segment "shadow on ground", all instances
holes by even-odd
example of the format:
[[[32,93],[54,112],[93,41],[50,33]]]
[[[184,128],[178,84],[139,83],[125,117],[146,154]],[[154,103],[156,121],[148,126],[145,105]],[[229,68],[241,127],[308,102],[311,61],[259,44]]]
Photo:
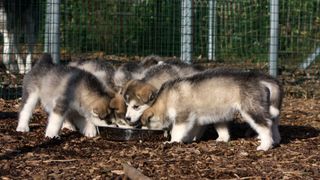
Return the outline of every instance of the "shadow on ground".
[[[72,139],[81,137],[81,135],[77,132],[72,132],[65,134],[61,135],[59,139],[57,138],[50,139],[46,138],[45,138],[43,142],[35,145],[36,146],[28,146],[28,145],[18,148],[6,153],[0,155],[0,160],[8,160],[16,158],[17,156],[21,156],[30,152],[33,152],[38,151],[42,149],[46,149],[61,145],[62,144],[69,140],[67,139]],[[18,131],[17,134],[20,134]]]
[[[279,128],[282,140],[281,139],[281,144],[287,144],[291,142],[291,141],[298,140],[307,139],[319,136],[320,132],[320,130],[313,127],[307,126],[280,125],[280,127]],[[243,123],[231,123],[229,127],[229,130],[231,135],[231,139],[234,140],[241,138],[248,138],[255,137],[257,134],[247,124]],[[205,140],[209,140],[216,139],[218,136],[214,128],[215,127],[210,126],[207,130],[203,136],[202,140],[207,141]]]

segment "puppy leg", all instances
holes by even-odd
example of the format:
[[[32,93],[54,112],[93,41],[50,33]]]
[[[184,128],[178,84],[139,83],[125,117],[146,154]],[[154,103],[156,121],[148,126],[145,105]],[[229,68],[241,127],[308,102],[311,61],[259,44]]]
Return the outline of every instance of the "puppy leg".
[[[83,126],[84,125],[82,129],[79,131],[87,137],[93,137],[97,136],[98,132],[97,130],[98,130],[97,128],[92,122],[85,119],[84,118],[84,122]]]
[[[67,129],[72,131],[76,131],[76,128],[73,124],[69,119],[65,119],[62,125],[61,129]]]
[[[47,127],[45,136],[51,138],[55,137],[59,137],[59,135],[58,135],[61,128],[64,120],[69,111],[68,112],[69,106],[67,98],[66,98],[62,96],[56,99],[54,108],[53,109],[49,114],[48,124]]]
[[[261,140],[261,144],[257,147],[257,150],[261,150],[266,151],[272,148],[273,141],[272,134],[271,125],[272,127],[272,122],[270,119],[264,118],[264,124],[258,123],[252,118],[252,116],[245,112],[241,112],[242,117],[244,118],[246,122],[248,122],[253,129],[257,132]],[[264,117],[262,116],[256,115],[256,117],[260,117],[259,121],[260,120]]]
[[[274,143],[274,145],[278,145],[280,143],[281,139],[280,133],[279,130],[279,126],[278,128],[279,124],[279,117],[277,117],[273,119],[272,126],[272,132]]]
[[[215,128],[218,134],[218,139],[217,137],[216,141],[221,142],[228,142],[230,139],[230,137],[227,123],[217,123],[216,125],[215,123]]]
[[[196,118],[194,114],[190,113],[186,119],[186,116],[184,115],[180,116],[178,115],[174,121],[175,122],[173,125],[171,132],[171,141],[169,142],[192,142],[192,141],[194,137],[190,131],[196,126],[195,122]],[[181,123],[176,123],[179,122]]]
[[[202,125],[195,125],[191,130],[191,132],[189,133],[192,138],[193,141],[199,141],[202,137],[204,133],[205,132],[207,127],[204,125],[200,126]]]
[[[30,94],[29,94],[26,92],[25,91],[23,95],[22,108],[19,114],[19,118],[18,125],[16,129],[16,131],[23,132],[29,132],[29,122],[32,115],[32,112],[36,105],[39,99],[38,92],[36,92],[36,91]]]
[[[65,119],[62,126],[62,129],[66,128],[67,129],[72,131],[76,131],[76,124],[77,120],[81,118],[81,116],[76,111],[70,110],[69,110],[66,115]]]
[[[183,142],[184,138],[187,136],[188,132],[188,124],[186,123],[182,123],[180,124],[174,124],[171,131],[171,142],[170,140],[171,144],[173,142]]]
[[[78,113],[79,112],[73,111],[72,112],[73,116],[73,120],[72,118],[74,124],[81,134],[85,135],[87,137],[93,137],[97,136],[97,129],[95,125],[88,120],[83,116]]]
[[[59,135],[58,135],[63,123],[64,118],[64,114],[61,114],[54,111],[52,111],[49,115],[48,123],[45,136],[50,138],[59,137]]]
[[[269,110],[271,117],[273,121],[272,126],[272,130],[274,143],[275,145],[279,144],[281,140],[281,136],[280,135],[278,126],[279,126],[280,111],[276,106],[275,108],[272,104],[269,108]]]

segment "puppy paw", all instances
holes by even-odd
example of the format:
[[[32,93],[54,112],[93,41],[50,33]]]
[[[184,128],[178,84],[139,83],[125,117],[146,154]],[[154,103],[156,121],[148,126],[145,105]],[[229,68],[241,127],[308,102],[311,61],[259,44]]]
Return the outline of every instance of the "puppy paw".
[[[230,137],[223,136],[219,136],[216,140],[218,142],[228,142],[230,138]]]
[[[29,132],[30,130],[28,125],[22,126],[23,125],[18,125],[18,128],[17,126],[16,131],[21,132]]]
[[[93,137],[97,136],[97,131],[95,127],[89,127],[91,128],[88,127],[83,130],[83,134],[87,137]]]
[[[165,144],[170,144],[179,143],[183,143],[183,141],[171,140],[170,141],[166,141],[162,143]]]
[[[20,69],[19,68],[19,73],[22,74],[28,73],[27,72],[24,67]]]
[[[64,128],[72,131],[76,131],[76,127],[68,121],[65,121],[63,124],[61,129],[65,129]]]
[[[272,146],[270,145],[264,145],[262,144],[258,146],[257,149],[259,151],[266,151],[272,148]]]
[[[116,124],[110,124],[108,125],[106,126],[108,127],[120,127]]]
[[[60,138],[58,134],[59,133],[50,129],[47,129],[45,135],[45,137],[50,138]]]
[[[165,145],[175,143],[170,141],[166,141],[162,143]]]
[[[45,136],[47,138],[55,138],[60,139],[60,136],[57,134],[50,133],[46,133]]]

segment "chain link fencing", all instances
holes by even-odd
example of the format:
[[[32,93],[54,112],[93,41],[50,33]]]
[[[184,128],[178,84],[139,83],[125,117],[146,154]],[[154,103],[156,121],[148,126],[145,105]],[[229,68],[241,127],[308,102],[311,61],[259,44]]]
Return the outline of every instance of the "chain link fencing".
[[[244,66],[257,65],[257,69],[275,65],[270,71],[276,72],[285,70],[290,72],[297,69],[312,69],[313,73],[319,72],[320,44],[320,0],[289,0],[285,1],[263,0],[62,0],[31,0],[27,1],[19,0],[3,0],[0,5],[0,24],[2,36],[0,40],[1,54],[0,59],[2,63],[0,74],[1,86],[0,97],[9,98],[20,97],[19,90],[13,90],[7,87],[15,88],[20,87],[23,73],[7,75],[8,61],[13,64],[19,61],[16,54],[20,55],[24,64],[29,63],[27,55],[32,54],[32,62],[36,61],[43,51],[52,53],[57,61],[65,61],[78,57],[107,57],[111,59],[136,59],[152,54],[168,57],[180,57],[187,62],[198,63],[206,62],[224,64],[235,64]],[[19,48],[14,51],[15,47],[6,36],[5,29],[10,30],[8,25],[17,26],[12,32],[17,36],[15,42]],[[26,22],[30,24],[30,20],[30,16],[34,23],[34,31],[27,31],[26,27],[22,25]],[[28,47],[30,36],[34,36],[32,53]],[[271,33],[272,27],[277,36],[276,37]],[[31,11],[25,11],[26,7],[31,7]],[[15,17],[11,23],[10,16]],[[9,14],[10,9],[15,15]],[[29,12],[33,12],[28,15],[22,15]],[[6,10],[9,6],[13,8]]]

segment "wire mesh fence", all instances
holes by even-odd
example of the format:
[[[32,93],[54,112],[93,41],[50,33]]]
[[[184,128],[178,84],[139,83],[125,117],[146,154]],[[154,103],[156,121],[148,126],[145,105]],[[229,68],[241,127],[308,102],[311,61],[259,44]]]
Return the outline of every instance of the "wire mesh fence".
[[[317,67],[320,51],[320,0],[297,0],[277,1],[279,5],[271,6],[273,0],[156,0],[32,0],[25,1],[20,0],[2,0],[0,4],[0,24],[2,37],[1,42],[1,60],[5,65],[1,71],[1,86],[6,86],[13,83],[8,81],[2,75],[12,64],[23,62],[28,70],[28,63],[36,61],[39,53],[46,51],[55,51],[49,48],[58,43],[60,52],[53,52],[57,54],[63,54],[62,58],[88,54],[102,53],[106,55],[111,55],[127,57],[155,54],[170,57],[183,57],[183,52],[188,52],[193,62],[215,62],[244,64],[248,63],[269,65],[270,51],[270,41],[272,37],[270,34],[273,6],[279,13],[276,32],[278,36],[275,56],[277,60],[276,68],[283,67],[290,69],[301,67]],[[10,30],[8,25],[15,26],[13,33],[16,37],[14,41],[9,40],[4,29]],[[51,35],[58,33],[61,37],[55,42]],[[26,24],[34,24],[33,31],[27,28]],[[59,25],[56,33],[52,24]],[[52,10],[58,3],[59,11]],[[28,44],[33,44],[31,51]],[[33,54],[32,58],[28,54]]]
[[[181,11],[182,1],[163,0],[143,1],[107,1],[95,0],[93,1],[63,1],[62,6],[62,47],[68,52],[87,52],[102,51],[108,54],[125,55],[147,55],[152,53],[164,56],[180,56],[181,36]],[[217,60],[240,62],[242,58],[249,59],[255,62],[268,61],[270,36],[270,1],[256,0],[215,0],[215,10],[216,18],[213,27],[215,32],[215,54]],[[319,46],[319,34],[320,0],[305,1],[299,0],[282,1],[279,5],[279,55],[281,64],[286,64],[289,58],[290,63],[299,63],[303,60]],[[210,1],[192,1],[192,40],[193,58],[198,57],[208,58],[209,44],[209,19]]]

